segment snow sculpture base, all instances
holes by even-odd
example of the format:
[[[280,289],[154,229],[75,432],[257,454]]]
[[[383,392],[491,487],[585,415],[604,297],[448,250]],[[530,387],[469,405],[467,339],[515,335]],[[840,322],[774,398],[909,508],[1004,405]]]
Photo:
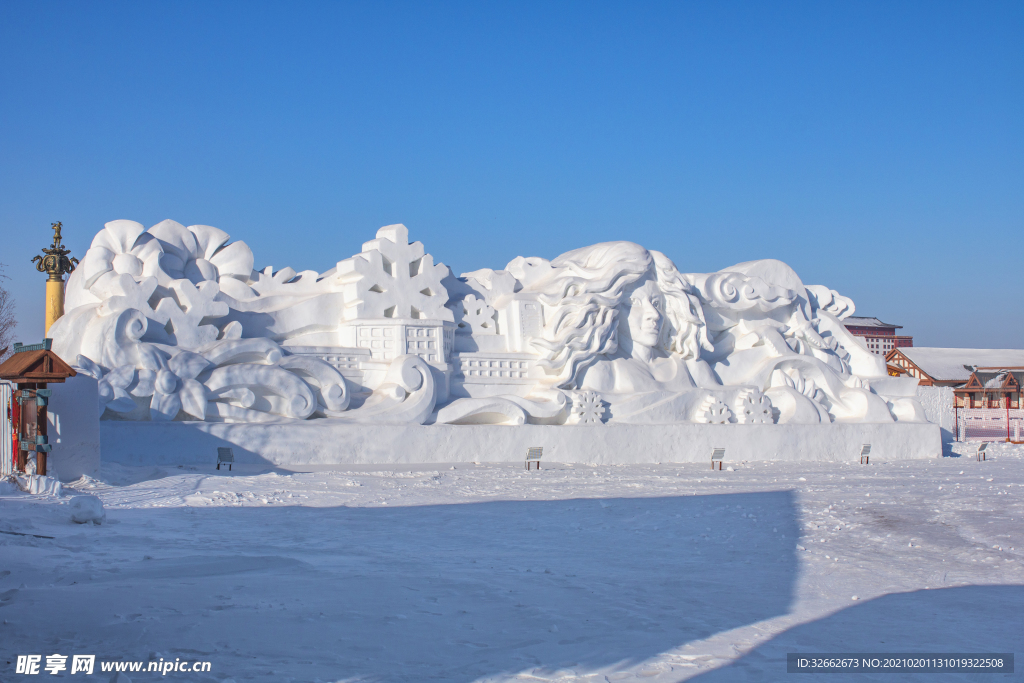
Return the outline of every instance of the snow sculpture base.
[[[322,420],[268,424],[234,424],[195,422],[102,422],[103,459],[127,465],[215,464],[217,446],[233,447],[236,463],[277,466],[289,469],[329,465],[483,462],[523,462],[528,447],[544,446],[544,461],[565,463],[622,464],[709,462],[713,447],[726,447],[726,464],[744,461],[812,461],[857,463],[861,445],[870,442],[872,462],[939,457],[942,453],[939,426],[931,423],[840,423],[824,425],[699,424],[562,426],[536,425],[505,426],[485,425],[366,425]]]

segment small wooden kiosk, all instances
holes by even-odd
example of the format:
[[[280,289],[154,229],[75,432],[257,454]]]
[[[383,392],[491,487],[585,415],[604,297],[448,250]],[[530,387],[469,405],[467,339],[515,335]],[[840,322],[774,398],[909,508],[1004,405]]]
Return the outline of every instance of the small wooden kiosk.
[[[30,453],[35,453],[37,474],[43,475],[47,474],[47,454],[52,448],[47,439],[47,406],[52,390],[46,388],[48,383],[61,383],[78,373],[51,351],[52,339],[45,339],[41,344],[25,345],[15,342],[13,355],[0,365],[0,378],[16,385],[11,406],[12,411],[14,471],[25,472]]]

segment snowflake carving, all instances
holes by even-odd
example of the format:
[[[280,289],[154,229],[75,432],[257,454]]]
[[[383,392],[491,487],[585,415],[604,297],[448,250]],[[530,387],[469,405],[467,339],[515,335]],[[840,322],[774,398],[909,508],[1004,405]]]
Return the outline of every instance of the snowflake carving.
[[[733,415],[729,407],[715,396],[708,396],[702,403],[697,412],[696,421],[708,424],[725,424],[729,422]]]
[[[453,312],[445,307],[449,296],[441,281],[450,271],[442,264],[435,264],[431,255],[425,253],[421,242],[408,243],[408,229],[402,224],[382,227],[377,233],[377,239],[364,243],[362,253],[338,263],[336,277],[343,286],[346,320],[373,318],[398,318],[454,320]]]
[[[473,295],[467,295],[461,303],[461,319],[459,325],[459,331],[463,333],[470,333],[474,335],[493,335],[497,334],[495,310],[483,300],[478,299]]]
[[[168,321],[165,327],[168,333],[173,335],[173,343],[183,349],[197,349],[216,340],[220,332],[215,325],[205,323],[228,314],[228,304],[214,300],[220,290],[218,283],[214,281],[203,281],[198,288],[187,280],[177,280],[170,286],[175,296],[162,299],[154,310]]]
[[[742,424],[774,424],[773,407],[769,398],[756,389],[752,389],[740,393],[736,400],[735,411],[738,422]]]
[[[573,395],[573,401],[571,414],[574,424],[578,424],[593,425],[602,423],[606,410],[605,404],[598,392],[588,391],[578,392]]]
[[[150,320],[162,326],[169,321],[169,315],[164,311],[158,311],[151,307],[151,302],[158,287],[157,277],[146,277],[137,282],[130,274],[121,274],[107,283],[106,298],[100,305],[98,311],[101,316],[107,316],[119,313],[125,310],[134,309],[140,311]]]

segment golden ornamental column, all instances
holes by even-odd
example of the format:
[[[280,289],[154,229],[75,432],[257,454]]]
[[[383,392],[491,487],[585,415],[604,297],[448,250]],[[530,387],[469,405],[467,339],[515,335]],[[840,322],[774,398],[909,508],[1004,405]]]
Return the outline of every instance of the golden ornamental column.
[[[43,248],[44,256],[36,255],[31,262],[37,262],[36,266],[38,271],[48,273],[48,278],[46,284],[46,307],[45,330],[44,336],[48,338],[50,326],[64,314],[64,274],[73,272],[78,263],[78,258],[68,257],[69,251],[61,245],[61,236],[62,222],[52,223],[52,228],[55,234],[53,244],[48,248]]]

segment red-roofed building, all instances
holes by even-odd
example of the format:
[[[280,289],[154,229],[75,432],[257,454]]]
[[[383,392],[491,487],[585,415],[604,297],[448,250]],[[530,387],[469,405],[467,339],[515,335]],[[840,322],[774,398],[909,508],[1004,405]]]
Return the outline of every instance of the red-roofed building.
[[[877,318],[869,317],[850,316],[843,320],[843,324],[851,334],[863,338],[868,349],[874,354],[884,356],[894,349],[899,348],[913,347],[913,336],[901,336],[896,334],[896,329],[902,329],[902,326],[882,322]]]
[[[887,363],[918,379],[922,386],[948,386],[954,389],[957,407],[1017,409],[1023,408],[1021,386],[1024,382],[1024,349],[974,349],[918,347],[909,349],[894,350],[887,357]]]

